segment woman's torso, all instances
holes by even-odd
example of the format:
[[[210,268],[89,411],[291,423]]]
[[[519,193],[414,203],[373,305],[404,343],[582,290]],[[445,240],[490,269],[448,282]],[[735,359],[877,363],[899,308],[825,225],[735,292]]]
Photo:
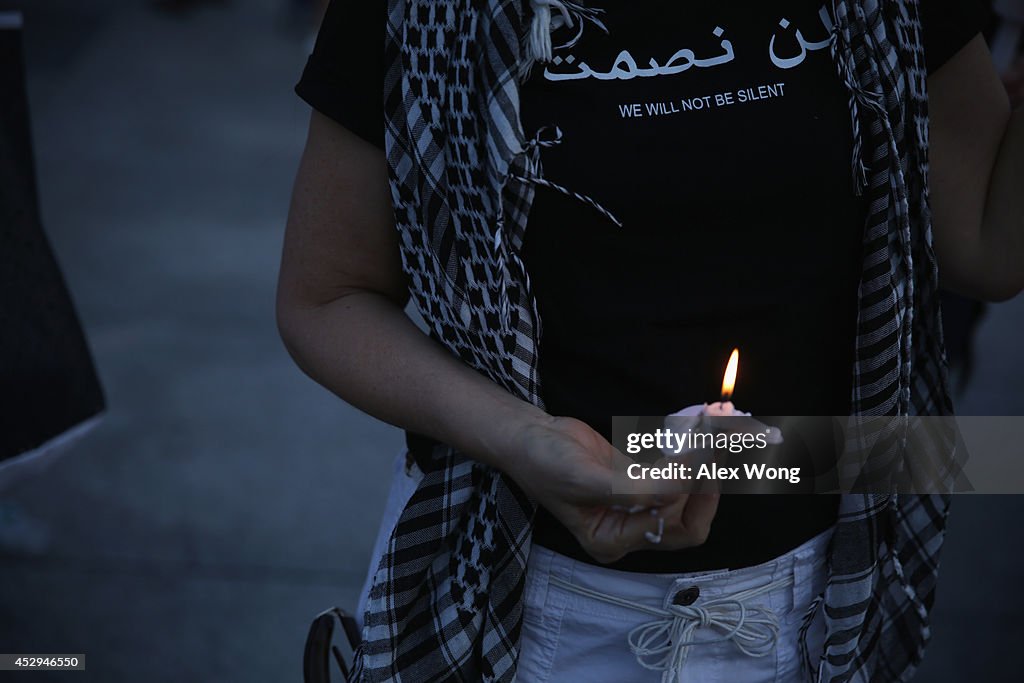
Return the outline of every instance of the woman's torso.
[[[522,250],[544,325],[539,351],[542,391],[548,412],[580,418],[610,438],[612,415],[663,415],[688,405],[716,399],[725,359],[735,345],[743,350],[736,404],[756,415],[845,415],[849,410],[864,204],[853,194],[851,175],[852,136],[846,90],[835,74],[820,3],[806,0],[772,3],[681,3],[663,0],[651,3],[606,2],[599,18],[607,32],[588,20],[576,45],[558,48],[579,29],[560,29],[553,34],[555,61],[537,66],[521,92],[523,126],[528,138],[545,126],[558,126],[563,141],[541,152],[546,179],[593,198],[623,222],[621,229],[591,207],[548,188],[538,188]],[[724,496],[707,544],[684,552],[636,552],[613,566],[634,571],[690,571],[757,564],[793,548],[835,522],[837,500],[833,495]],[[580,559],[589,559],[566,529],[542,509],[534,541]]]

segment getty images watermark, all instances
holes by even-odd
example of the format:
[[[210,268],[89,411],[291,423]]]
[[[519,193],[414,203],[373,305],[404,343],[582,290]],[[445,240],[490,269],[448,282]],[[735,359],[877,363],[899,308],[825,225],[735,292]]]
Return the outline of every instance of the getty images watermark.
[[[709,416],[678,417],[622,416],[613,418],[612,443],[625,456],[619,465],[623,476],[617,479],[622,492],[663,489],[665,479],[677,482],[684,493],[717,490],[729,493],[901,493],[913,494],[956,493],[1024,493],[1024,417],[930,417],[788,416],[776,417]]]
[[[625,452],[632,456],[653,451],[667,456],[654,464],[635,462],[627,465],[626,475],[631,480],[728,481],[766,481],[784,480],[790,484],[800,484],[800,466],[788,467],[772,466],[763,461],[745,462],[732,466],[720,463],[713,459],[702,460],[700,456],[715,452],[738,454],[752,450],[765,451],[771,444],[773,431],[766,426],[756,432],[742,431],[740,425],[735,425],[737,431],[730,431],[728,423],[721,423],[721,429],[715,429],[710,425],[704,430],[688,427],[678,431],[667,425],[650,431],[627,432]]]

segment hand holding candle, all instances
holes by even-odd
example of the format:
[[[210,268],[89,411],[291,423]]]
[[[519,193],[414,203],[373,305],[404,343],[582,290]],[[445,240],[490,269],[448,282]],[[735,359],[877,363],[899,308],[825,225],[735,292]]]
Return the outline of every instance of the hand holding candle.
[[[778,444],[783,442],[782,433],[778,428],[770,427],[751,417],[749,413],[737,410],[731,401],[738,375],[739,351],[733,348],[724,374],[720,401],[710,404],[690,406],[665,417],[665,426],[679,433],[701,430],[715,433],[744,434],[764,433],[768,444]],[[638,505],[622,511],[632,515],[646,510],[657,522],[657,528],[644,533],[646,541],[653,545],[661,545],[665,534],[665,520],[675,512],[665,508]],[[714,449],[694,448],[664,451],[667,456],[674,458],[703,454],[714,457]],[[712,509],[717,509],[717,492],[710,494],[694,494],[690,499],[700,504],[707,504]],[[730,418],[727,420],[719,420],[715,418]]]

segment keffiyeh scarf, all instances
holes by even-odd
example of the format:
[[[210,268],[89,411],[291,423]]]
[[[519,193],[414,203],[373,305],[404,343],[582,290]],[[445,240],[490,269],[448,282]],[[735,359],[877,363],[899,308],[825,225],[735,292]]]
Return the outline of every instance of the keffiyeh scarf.
[[[587,11],[573,2],[509,0],[390,0],[386,42],[386,152],[402,258],[414,302],[435,337],[457,357],[519,397],[542,407],[537,362],[540,323],[526,270],[519,256],[537,175],[538,143],[527,139],[519,121],[519,87],[527,65],[543,57],[552,6],[559,12]],[[928,97],[917,0],[832,0],[832,57],[847,89],[854,140],[853,179],[870,207],[864,233],[853,404],[855,414],[882,415],[949,414],[927,194]],[[373,582],[354,676],[359,681],[514,681],[533,505],[506,476],[441,445],[423,467],[424,477],[396,526]],[[830,555],[829,585],[813,607],[824,611],[828,646],[819,662],[805,657],[808,672],[818,681],[895,681],[909,678],[924,652],[948,505],[947,496],[844,495]]]

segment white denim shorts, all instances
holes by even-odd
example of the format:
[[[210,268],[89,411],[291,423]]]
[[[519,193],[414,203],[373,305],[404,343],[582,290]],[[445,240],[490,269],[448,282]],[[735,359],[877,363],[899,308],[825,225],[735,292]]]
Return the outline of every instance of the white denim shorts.
[[[816,669],[824,643],[824,627],[820,597],[827,580],[827,548],[832,536],[832,528],[773,561],[744,569],[676,574],[649,574],[618,571],[574,560],[549,549],[534,545],[529,556],[518,677],[519,683],[565,682],[612,683],[672,682],[701,683],[791,682],[804,680],[804,657],[799,646],[801,629],[806,619],[806,653]]]
[[[746,683],[756,681],[801,681],[803,659],[798,646],[801,622],[826,583],[826,551],[833,532],[829,530],[773,561],[744,569],[669,575],[623,572],[576,561],[544,547],[533,546],[529,557],[517,682],[528,683],[556,680],[560,683],[591,682],[637,683],[663,681]],[[404,449],[394,459],[392,482],[356,614],[360,627],[371,582],[394,526],[422,476],[417,467],[407,468]],[[670,635],[674,626],[680,634],[700,613],[706,611],[707,626],[693,625],[686,639],[705,642],[688,647],[678,672],[644,667],[630,647],[629,632],[643,628],[641,646],[656,652],[659,635]],[[744,612],[752,613],[753,627],[736,634],[752,636],[740,643],[760,656],[745,654],[727,634],[736,627],[737,608],[730,599],[752,592],[757,594],[742,600]],[[825,636],[820,608],[808,625],[806,642],[812,663],[818,661]],[[764,629],[767,609],[777,622],[778,634],[769,647],[763,643]],[[674,601],[691,603],[677,606],[680,618],[644,612],[666,610]],[[670,648],[667,652],[641,657],[651,667],[667,655],[681,655]],[[631,606],[608,602],[608,596]]]

